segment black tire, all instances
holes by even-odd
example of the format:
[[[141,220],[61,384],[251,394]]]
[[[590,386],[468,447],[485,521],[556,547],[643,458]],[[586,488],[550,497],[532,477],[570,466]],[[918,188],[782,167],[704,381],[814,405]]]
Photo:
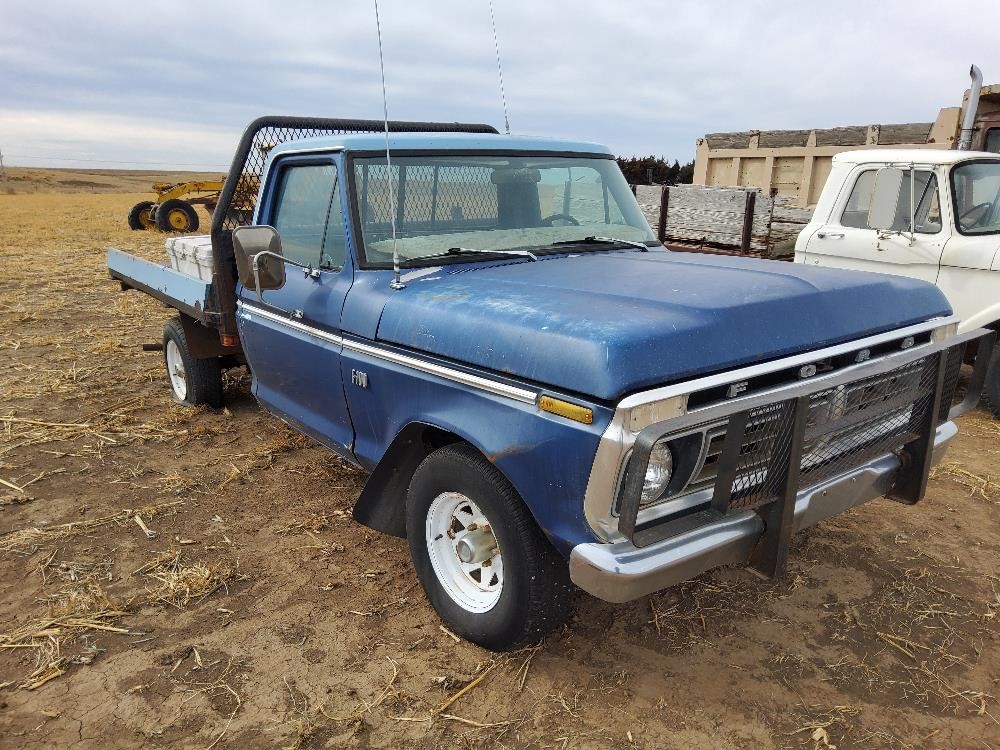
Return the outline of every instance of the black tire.
[[[430,602],[450,629],[472,642],[494,651],[509,651],[537,641],[563,623],[570,612],[573,587],[569,579],[567,562],[552,546],[539,528],[518,494],[505,477],[476,450],[465,444],[453,444],[434,451],[418,466],[409,486],[406,502],[406,529],[413,565]],[[460,493],[476,503],[488,520],[502,555],[503,580],[499,598],[488,611],[474,612],[461,605],[442,585],[431,561],[427,542],[426,525],[432,502],[444,493]]]
[[[998,343],[993,350],[986,374],[983,389],[981,396],[983,403],[991,412],[995,418],[1000,419],[1000,343]]]
[[[141,201],[133,206],[128,215],[128,224],[131,230],[145,230],[154,225],[151,214],[151,210],[155,204],[153,201]]]
[[[165,324],[163,333],[164,361],[172,394],[177,402],[189,405],[205,404],[213,408],[221,408],[223,400],[222,368],[218,358],[197,359],[191,355],[180,318],[176,317],[171,319]],[[171,370],[171,358],[175,356],[171,346],[175,347],[183,368],[182,378],[184,382],[183,393],[177,386]]]
[[[195,233],[199,226],[199,218],[193,206],[185,201],[178,199],[170,199],[161,203],[155,212],[155,221],[158,228],[164,232]]]

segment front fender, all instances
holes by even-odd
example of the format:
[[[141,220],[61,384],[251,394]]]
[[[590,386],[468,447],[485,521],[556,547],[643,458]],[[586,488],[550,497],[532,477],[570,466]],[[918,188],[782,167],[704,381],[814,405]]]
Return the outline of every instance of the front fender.
[[[963,333],[980,328],[997,328],[1000,321],[1000,301],[980,311],[971,317],[960,322],[958,332]],[[1000,274],[998,274],[997,282],[1000,282]]]
[[[363,352],[345,350],[342,359],[348,404],[355,430],[355,455],[364,466],[375,469],[358,516],[399,532],[399,519],[382,506],[376,514],[371,496],[392,493],[395,503],[402,505],[411,472],[427,450],[417,444],[412,424],[424,425],[475,447],[505,475],[526,503],[535,520],[557,548],[565,554],[576,544],[595,539],[583,513],[583,498],[600,437],[612,415],[608,407],[587,403],[594,411],[594,424],[586,425],[539,410],[535,404],[523,402],[454,382]],[[352,385],[351,370],[367,373],[367,388]],[[582,399],[563,396],[579,403]]]

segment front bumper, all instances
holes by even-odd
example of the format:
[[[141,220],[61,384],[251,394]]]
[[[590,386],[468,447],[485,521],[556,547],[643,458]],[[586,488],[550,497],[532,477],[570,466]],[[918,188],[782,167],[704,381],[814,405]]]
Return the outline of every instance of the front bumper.
[[[582,543],[572,549],[569,565],[571,578],[576,585],[598,598],[611,602],[626,602],[680,583],[715,567],[747,563],[764,534],[764,521],[757,512],[748,511],[730,515],[718,521],[643,547],[637,547],[627,540],[613,544]],[[793,529],[797,531],[890,492],[902,463],[895,454],[887,454],[865,465],[799,492],[795,500]],[[936,428],[931,463],[939,462],[958,430],[954,422],[948,421]]]

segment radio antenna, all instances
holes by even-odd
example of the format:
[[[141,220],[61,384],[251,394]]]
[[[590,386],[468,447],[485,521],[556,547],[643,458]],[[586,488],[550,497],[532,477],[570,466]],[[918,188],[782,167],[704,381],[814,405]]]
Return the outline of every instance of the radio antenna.
[[[392,178],[389,133],[389,125],[384,67],[378,0],[373,0],[374,5],[377,33],[383,104],[386,162],[387,167],[386,178],[389,196],[389,207],[392,236],[393,279],[389,287],[395,290],[404,289],[407,285],[401,281],[398,251],[397,247],[396,202],[395,184]]]
[[[498,70],[499,86],[504,117],[506,135],[510,135],[510,128],[504,88],[500,50],[493,6],[493,0],[489,0],[489,6]]]

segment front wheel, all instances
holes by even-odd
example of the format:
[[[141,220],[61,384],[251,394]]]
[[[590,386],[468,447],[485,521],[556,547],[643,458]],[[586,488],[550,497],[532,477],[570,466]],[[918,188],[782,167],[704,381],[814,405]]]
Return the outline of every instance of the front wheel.
[[[431,604],[450,628],[472,642],[495,651],[512,650],[535,641],[563,623],[569,612],[572,596],[566,561],[557,553],[536,524],[520,497],[504,476],[469,445],[455,444],[439,449],[427,457],[416,470],[409,487],[406,502],[407,537],[415,569]]]

